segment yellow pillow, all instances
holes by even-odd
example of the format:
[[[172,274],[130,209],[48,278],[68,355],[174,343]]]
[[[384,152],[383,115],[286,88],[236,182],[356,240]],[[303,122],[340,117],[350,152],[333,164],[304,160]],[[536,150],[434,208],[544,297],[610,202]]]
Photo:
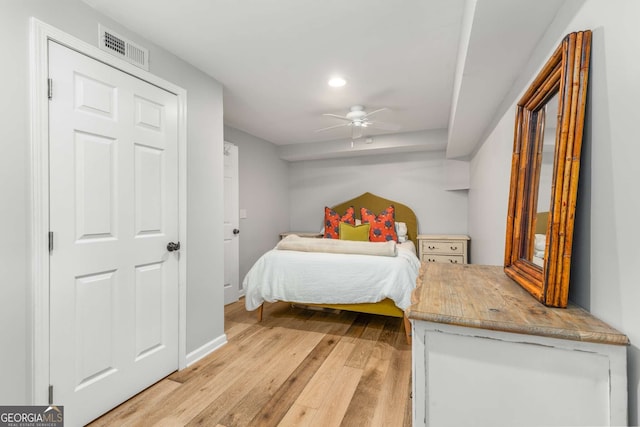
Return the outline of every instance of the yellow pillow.
[[[369,236],[370,224],[365,224],[354,226],[350,224],[343,222],[339,222],[339,237],[341,240],[362,241],[369,241]]]

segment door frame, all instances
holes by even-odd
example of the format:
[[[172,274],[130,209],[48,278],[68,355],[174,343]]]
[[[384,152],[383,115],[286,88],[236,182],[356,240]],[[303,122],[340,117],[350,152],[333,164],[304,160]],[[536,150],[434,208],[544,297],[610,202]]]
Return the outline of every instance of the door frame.
[[[29,308],[31,339],[31,366],[30,391],[32,404],[47,404],[50,373],[49,357],[50,323],[49,300],[50,266],[48,237],[49,229],[49,151],[48,42],[53,41],[176,95],[178,104],[178,202],[179,238],[182,246],[178,262],[179,276],[179,342],[178,369],[186,368],[186,312],[187,208],[187,91],[98,48],[37,19],[32,17],[30,21],[30,168],[31,185],[30,204],[31,215],[31,291]]]

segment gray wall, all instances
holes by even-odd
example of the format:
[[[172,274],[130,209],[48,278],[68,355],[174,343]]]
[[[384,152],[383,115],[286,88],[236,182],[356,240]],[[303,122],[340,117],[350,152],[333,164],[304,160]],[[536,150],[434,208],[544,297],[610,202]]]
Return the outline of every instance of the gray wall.
[[[239,164],[240,209],[245,209],[247,213],[247,219],[240,219],[240,280],[242,280],[255,261],[263,254],[274,247],[279,239],[279,233],[289,229],[289,199],[288,162],[281,160],[278,156],[277,146],[267,141],[225,125],[224,132],[225,140],[238,146]]]
[[[18,1],[0,0],[0,45],[5,59],[0,70],[0,81],[5,82],[0,100],[2,119],[0,138],[2,153],[0,160],[0,222],[3,226],[3,243],[0,247],[0,275],[3,281],[0,291],[0,379],[0,404],[28,404],[31,398],[31,314],[30,219],[29,82],[29,17],[33,16],[93,45],[97,45],[97,23],[103,23],[119,33],[150,49],[150,72],[188,90],[188,235],[187,298],[187,353],[223,335],[223,253],[222,214],[223,162],[222,87],[219,83],[162,49],[150,43],[93,10],[79,0],[30,0]]]
[[[519,81],[513,92],[522,93],[564,35],[572,31],[591,29],[593,33],[590,82],[574,242],[570,291],[570,299],[585,307],[593,314],[629,336],[632,345],[628,348],[629,423],[637,426],[640,419],[640,309],[640,276],[637,267],[640,263],[640,228],[637,221],[640,216],[640,200],[637,187],[640,177],[637,161],[640,156],[640,146],[637,142],[637,95],[640,91],[637,77],[640,73],[640,36],[637,31],[637,18],[640,14],[640,3],[636,0],[618,0],[614,4],[599,0],[587,0],[569,24],[552,24],[532,56],[533,60],[522,73],[528,81]],[[497,124],[473,159],[471,166],[471,187],[469,193],[469,230],[473,239],[472,254],[475,263],[502,264],[511,149],[512,149],[515,102],[503,116],[498,118]],[[570,9],[576,1],[569,1],[566,6]]]
[[[290,201],[291,229],[297,231],[320,231],[323,220],[323,210],[325,206],[332,206],[367,192],[405,204],[413,209],[418,219],[419,233],[428,234],[450,233],[455,234],[467,234],[467,191],[446,191],[445,151],[426,151],[421,152],[371,156],[343,159],[333,159],[295,162],[290,164]]]

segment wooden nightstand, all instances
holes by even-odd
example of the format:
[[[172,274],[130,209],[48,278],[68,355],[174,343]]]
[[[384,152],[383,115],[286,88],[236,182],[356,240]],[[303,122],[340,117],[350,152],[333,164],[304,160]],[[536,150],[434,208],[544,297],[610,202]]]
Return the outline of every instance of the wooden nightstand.
[[[418,253],[420,261],[431,262],[449,263],[468,264],[468,246],[469,236],[463,235],[418,235]]]
[[[282,239],[287,236],[293,234],[297,235],[301,237],[314,238],[322,238],[324,234],[317,232],[298,232],[291,231],[287,232],[284,232],[280,233],[280,239]]]

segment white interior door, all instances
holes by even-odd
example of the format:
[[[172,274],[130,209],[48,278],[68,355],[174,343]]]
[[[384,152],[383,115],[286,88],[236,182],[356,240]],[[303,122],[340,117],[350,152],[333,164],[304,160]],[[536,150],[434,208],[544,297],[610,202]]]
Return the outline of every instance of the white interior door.
[[[238,153],[238,147],[225,141],[224,152],[224,253],[225,258],[224,263],[224,301],[225,305],[237,301],[240,293],[239,272],[239,190]]]
[[[65,420],[69,426],[85,424],[178,368],[179,251],[168,252],[167,243],[178,242],[178,203],[177,96],[56,43],[49,41],[49,73],[53,83],[53,96],[50,103],[50,229],[53,234],[53,249],[50,256],[50,374],[54,404],[65,405]]]

